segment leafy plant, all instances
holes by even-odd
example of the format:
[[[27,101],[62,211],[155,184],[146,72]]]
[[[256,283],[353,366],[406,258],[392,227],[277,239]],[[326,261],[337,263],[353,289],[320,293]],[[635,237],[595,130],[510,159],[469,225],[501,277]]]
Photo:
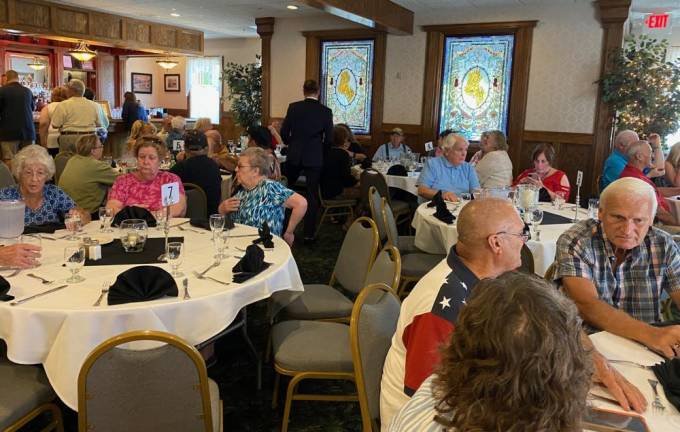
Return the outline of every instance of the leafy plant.
[[[261,103],[262,99],[262,74],[261,69],[260,56],[256,55],[257,62],[243,65],[231,62],[226,65],[223,70],[221,80],[228,85],[229,93],[226,98],[232,103],[231,108],[235,115],[236,122],[245,129],[254,125],[259,125],[261,121],[262,111]]]
[[[627,37],[623,48],[613,53],[613,69],[601,79],[603,101],[607,103],[617,112],[616,125],[618,129],[628,129],[647,134],[655,132],[663,137],[673,133],[680,127],[680,60],[673,63],[664,61],[669,44],[666,40],[658,41],[646,35],[636,37]]]

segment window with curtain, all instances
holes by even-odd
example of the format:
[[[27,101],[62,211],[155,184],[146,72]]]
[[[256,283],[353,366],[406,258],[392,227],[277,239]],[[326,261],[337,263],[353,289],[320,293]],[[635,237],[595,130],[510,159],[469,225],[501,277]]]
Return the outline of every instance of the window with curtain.
[[[220,106],[222,85],[220,80],[221,74],[221,58],[217,57],[206,57],[202,58],[190,58],[188,61],[188,69],[187,92],[190,97],[189,115],[194,118],[206,117],[211,119],[212,123],[219,124]]]

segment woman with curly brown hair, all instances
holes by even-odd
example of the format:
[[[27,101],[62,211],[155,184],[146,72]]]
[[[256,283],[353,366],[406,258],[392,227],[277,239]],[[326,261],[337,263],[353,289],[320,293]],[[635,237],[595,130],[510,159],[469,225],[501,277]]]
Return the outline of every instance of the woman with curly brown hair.
[[[586,396],[591,382],[592,368],[589,352],[583,346],[581,336],[581,322],[575,305],[546,282],[534,276],[513,272],[494,279],[487,279],[478,284],[459,317],[458,325],[442,355],[442,363],[438,371],[425,381],[413,397],[396,416],[389,427],[389,431],[502,431],[506,432],[543,431],[558,431],[563,432],[580,430],[580,420],[586,405]]]

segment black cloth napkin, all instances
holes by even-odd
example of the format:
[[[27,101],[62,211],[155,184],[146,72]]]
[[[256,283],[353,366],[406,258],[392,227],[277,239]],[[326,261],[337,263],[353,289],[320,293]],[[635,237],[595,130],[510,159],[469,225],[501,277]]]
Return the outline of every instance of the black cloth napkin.
[[[404,177],[408,176],[408,170],[404,166],[400,164],[397,164],[390,167],[387,172],[387,175],[404,176]]]
[[[273,237],[270,231],[270,229],[266,221],[262,223],[262,228],[258,229],[259,237],[251,243],[256,244],[262,243],[265,248],[270,249],[274,247],[273,241]]]
[[[675,358],[671,359],[668,359],[651,367],[658,380],[661,384],[664,390],[666,397],[676,408],[680,410],[680,358]]]
[[[158,257],[165,252],[165,238],[147,238],[143,251],[136,253],[126,253],[119,239],[115,239],[113,242],[101,246],[102,250],[102,258],[99,260],[94,260],[86,259],[85,266],[117,265],[146,264],[161,263],[164,261],[159,261]],[[169,237],[168,242],[184,242],[183,237]]]
[[[4,277],[0,276],[0,301],[10,301],[14,299],[14,296],[8,294],[9,288],[10,290],[10,285],[9,283]]]
[[[28,234],[47,233],[52,234],[57,230],[61,230],[66,228],[63,223],[48,223],[41,225],[35,225],[25,226],[23,234]]]
[[[109,288],[108,299],[108,304],[112,305],[153,300],[166,296],[177,297],[178,293],[177,285],[172,277],[168,272],[161,268],[153,266],[139,266],[125,271],[119,275],[113,285]]]
[[[192,218],[190,221],[190,225],[194,227],[200,228],[211,231],[209,219],[196,218]],[[224,230],[233,229],[235,226],[231,218],[231,215],[227,214],[225,217],[225,221]]]
[[[543,216],[542,225],[563,224],[569,224],[573,222],[572,219],[556,214],[545,211]]]
[[[253,277],[268,268],[272,264],[264,262],[264,253],[262,249],[255,245],[249,245],[246,249],[246,253],[232,269],[233,274],[233,282],[238,283],[242,283]]]
[[[156,220],[154,216],[148,210],[144,208],[133,206],[126,206],[117,213],[113,219],[112,226],[119,226],[122,221],[128,219],[142,219],[146,221],[148,227],[156,227]]]

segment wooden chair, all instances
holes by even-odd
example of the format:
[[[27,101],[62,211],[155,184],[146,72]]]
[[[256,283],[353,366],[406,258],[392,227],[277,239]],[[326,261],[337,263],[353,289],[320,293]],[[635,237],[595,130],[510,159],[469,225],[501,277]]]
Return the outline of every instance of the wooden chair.
[[[155,331],[133,331],[116,336],[102,343],[90,353],[82,367],[78,379],[78,397],[79,431],[84,432],[92,430],[124,430],[128,432],[160,430],[222,431],[221,403],[217,384],[208,378],[204,361],[198,351],[179,337],[168,333]],[[156,341],[164,344],[150,349],[121,349],[119,345],[139,341]]]
[[[382,283],[364,287],[353,306],[349,327],[342,323],[314,321],[286,321],[278,323],[271,329],[274,353],[274,366],[276,373],[272,406],[276,409],[281,375],[291,376],[286,395],[281,431],[287,432],[292,404],[294,400],[339,401],[359,401],[364,431],[370,431],[379,416],[379,393],[383,364],[396,328],[400,307],[399,300],[391,289]],[[298,383],[306,379],[327,380],[344,380],[356,382],[357,393],[337,395],[305,394],[297,392]]]
[[[351,220],[354,216],[354,208],[357,204],[357,199],[324,199],[319,187],[318,194],[320,206],[323,210],[318,225],[317,223],[316,234],[317,236],[325,218],[335,216],[348,216]],[[339,211],[332,211],[337,210]]]
[[[185,191],[187,203],[187,208],[185,218],[206,219],[208,218],[207,202],[207,196],[204,190],[198,185],[191,183],[183,183]]]

